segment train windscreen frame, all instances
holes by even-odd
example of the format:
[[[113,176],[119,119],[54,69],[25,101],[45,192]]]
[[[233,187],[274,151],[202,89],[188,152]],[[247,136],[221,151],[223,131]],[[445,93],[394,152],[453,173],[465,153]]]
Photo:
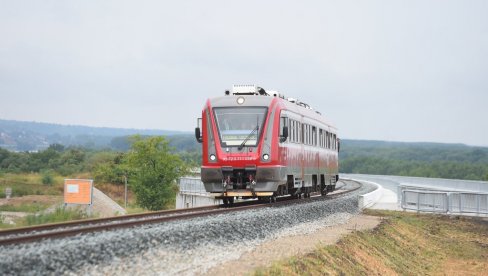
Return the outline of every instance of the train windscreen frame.
[[[232,147],[257,146],[257,144],[261,135],[268,108],[266,107],[215,107],[213,109],[220,140],[223,147]]]

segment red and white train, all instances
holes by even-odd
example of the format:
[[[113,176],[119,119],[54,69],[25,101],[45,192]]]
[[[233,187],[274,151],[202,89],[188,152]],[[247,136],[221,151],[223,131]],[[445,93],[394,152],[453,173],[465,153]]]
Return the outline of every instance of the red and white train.
[[[275,91],[267,91],[254,85],[234,85],[232,91],[225,91],[225,96],[209,99],[204,107],[195,132],[196,140],[202,144],[202,156],[201,179],[204,184],[206,191],[223,200],[225,205],[232,204],[235,198],[257,198],[271,202],[275,201],[277,196],[289,195],[297,197],[309,197],[311,192],[320,192],[324,195],[333,190],[338,179],[338,154],[340,142],[337,136],[337,129],[332,125],[318,112],[313,110],[310,106],[295,99],[287,98]]]

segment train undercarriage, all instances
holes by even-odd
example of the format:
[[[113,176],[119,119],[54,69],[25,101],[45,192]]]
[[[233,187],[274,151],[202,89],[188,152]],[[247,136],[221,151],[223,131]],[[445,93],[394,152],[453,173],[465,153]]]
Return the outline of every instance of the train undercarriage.
[[[311,181],[304,181],[291,175],[286,175],[285,181],[261,181],[256,176],[257,168],[244,168],[242,169],[228,168],[223,167],[221,171],[222,173],[222,185],[212,185],[213,188],[208,189],[216,199],[222,199],[225,206],[232,206],[235,200],[242,199],[242,200],[257,199],[261,202],[271,203],[276,202],[277,197],[291,196],[297,198],[309,198],[314,193],[324,195],[335,190],[335,185],[338,180],[338,175],[329,176],[324,174],[318,175],[311,175],[307,178]]]

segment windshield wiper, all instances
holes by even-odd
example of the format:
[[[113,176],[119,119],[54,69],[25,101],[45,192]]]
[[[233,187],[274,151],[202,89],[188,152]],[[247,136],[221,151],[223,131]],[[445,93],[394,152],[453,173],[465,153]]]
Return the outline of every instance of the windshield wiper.
[[[256,126],[252,131],[244,140],[240,145],[238,148],[238,150],[242,150],[242,149],[246,143],[252,136],[253,134],[259,130],[259,125],[256,125]]]

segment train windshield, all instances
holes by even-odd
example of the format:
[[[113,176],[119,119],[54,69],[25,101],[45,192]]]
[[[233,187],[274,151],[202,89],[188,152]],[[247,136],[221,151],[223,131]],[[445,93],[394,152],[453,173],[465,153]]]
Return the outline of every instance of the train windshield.
[[[230,108],[214,108],[215,116],[220,138],[223,146],[256,146],[260,135],[266,114],[267,108],[263,107],[234,107]]]

